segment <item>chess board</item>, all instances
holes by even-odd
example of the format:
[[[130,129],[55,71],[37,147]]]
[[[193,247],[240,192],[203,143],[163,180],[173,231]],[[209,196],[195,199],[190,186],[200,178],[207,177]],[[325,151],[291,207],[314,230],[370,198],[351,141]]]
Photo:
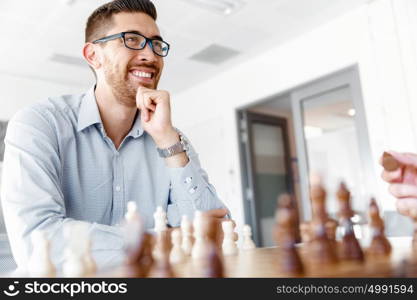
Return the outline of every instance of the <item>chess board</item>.
[[[389,238],[393,248],[391,254],[386,256],[377,257],[370,255],[365,252],[365,259],[363,263],[340,261],[335,264],[327,264],[316,265],[308,263],[308,257],[309,253],[308,248],[300,244],[297,247],[304,265],[304,270],[303,274],[295,275],[285,273],[280,270],[280,247],[257,248],[245,251],[240,250],[238,255],[228,256],[223,256],[224,277],[235,278],[272,278],[295,277],[318,277],[322,278],[333,277],[401,277],[410,276],[415,277],[405,267],[406,263],[409,268],[414,267],[410,262],[414,261],[411,245],[411,238],[406,237],[402,238]],[[201,277],[198,272],[199,264],[189,256],[184,262],[172,265],[174,277],[187,278]],[[105,277],[124,277],[122,267],[115,272],[113,271],[104,272],[97,275]]]

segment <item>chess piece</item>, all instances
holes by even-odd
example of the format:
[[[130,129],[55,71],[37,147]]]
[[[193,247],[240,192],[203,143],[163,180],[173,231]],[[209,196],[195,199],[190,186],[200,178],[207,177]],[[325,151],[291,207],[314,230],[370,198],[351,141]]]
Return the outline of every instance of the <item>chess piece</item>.
[[[170,278],[175,277],[172,269],[170,263],[170,245],[169,232],[166,230],[159,232],[155,239],[157,239],[156,244],[159,248],[159,255],[156,259],[152,269],[150,277],[163,278]]]
[[[122,272],[124,277],[139,278],[147,277],[154,263],[154,260],[152,254],[152,250],[154,242],[154,237],[150,234],[145,232],[145,227],[142,219],[138,213],[134,218],[125,218],[125,222],[122,227],[124,236],[124,243],[125,261],[122,267]]]
[[[202,277],[209,278],[220,278],[224,277],[224,271],[223,262],[220,249],[218,245],[218,242],[220,234],[220,225],[217,220],[213,218],[209,218],[205,217],[205,221],[202,228],[203,234],[206,238],[205,245],[206,243],[206,250],[203,257],[200,260],[202,272]],[[233,223],[229,221],[226,221],[231,223],[232,229],[233,229]],[[232,232],[231,236],[233,236],[233,230]],[[230,238],[234,241],[233,237]]]
[[[181,246],[184,252],[187,256],[190,256],[191,254],[192,249],[193,245],[192,230],[192,225],[187,216],[183,215],[181,220],[181,224],[182,242]]]
[[[87,276],[88,271],[84,263],[83,257],[81,256],[79,251],[73,247],[71,247],[64,250],[64,261],[62,269],[63,271],[63,275],[66,277],[83,277]]]
[[[382,165],[386,171],[392,172],[393,171],[397,170],[400,166],[399,162],[390,154],[386,152],[384,152],[382,158]]]
[[[125,221],[128,222],[136,221],[140,218],[137,210],[137,206],[136,202],[132,201],[129,201],[127,204],[127,211],[125,215]]]
[[[374,198],[372,198],[370,204],[369,209],[369,213],[370,225],[372,232],[372,238],[371,243],[368,249],[368,253],[372,255],[387,255],[391,253],[391,248],[392,248],[390,243],[384,234],[384,222],[380,216],[378,207],[376,202]]]
[[[231,221],[223,221],[221,225],[222,225],[223,232],[224,236],[222,246],[223,255],[227,256],[230,255],[237,255],[238,251],[238,248],[235,241],[234,240],[234,231],[233,222]]]
[[[300,229],[301,239],[303,244],[306,245],[312,241],[313,239],[313,234],[311,229],[312,225],[311,222],[309,222],[305,221],[307,222],[302,222],[299,227]]]
[[[207,217],[203,215],[204,214],[200,211],[196,211],[195,213],[193,225],[194,231],[194,239],[195,241],[193,246],[191,255],[193,259],[197,259],[206,257],[208,249],[207,248],[207,231],[205,231],[205,227],[207,227],[207,221],[208,223]]]
[[[310,195],[312,204],[313,216],[310,227],[312,238],[311,242],[308,245],[310,262],[314,264],[332,264],[337,263],[338,260],[335,248],[331,240],[329,240],[326,230],[326,222],[328,218],[325,206],[326,193],[321,184],[318,182],[310,186]]]
[[[344,183],[341,183],[338,191],[337,195],[339,202],[339,212],[340,224],[342,228],[342,241],[340,246],[339,253],[340,259],[344,260],[362,262],[364,261],[364,255],[360,245],[355,235],[351,218],[354,214],[350,204],[350,193],[347,189]]]
[[[224,269],[222,260],[220,255],[219,254],[218,247],[216,247],[214,243],[209,243],[208,247],[207,256],[205,262],[203,266],[203,270],[202,277],[207,278],[223,278],[224,276]]]
[[[153,216],[155,225],[154,229],[156,236],[156,243],[153,252],[154,259],[158,260],[159,259],[161,258],[165,255],[163,247],[164,247],[165,243],[169,243],[169,235],[166,233],[168,228],[167,227],[167,220],[166,213],[161,206],[158,206]]]
[[[64,229],[64,236],[66,239],[67,248],[64,252],[64,257],[63,272],[65,277],[82,277],[93,276],[96,271],[96,264],[91,254],[91,241],[89,236],[88,223],[78,222],[67,223]]]
[[[279,262],[281,271],[287,275],[298,275],[303,273],[304,269],[300,256],[295,246],[297,235],[297,222],[296,211],[293,206],[291,197],[285,194],[278,198],[278,208],[276,214],[276,223],[274,231],[274,237],[280,251],[280,257]]]
[[[242,250],[250,250],[256,248],[256,246],[253,240],[252,239],[252,231],[250,226],[246,224],[246,225],[243,226],[243,233]]]
[[[172,248],[170,254],[170,263],[174,263],[173,264],[182,262],[185,260],[186,256],[181,246],[182,240],[181,233],[181,229],[175,229],[171,231],[171,236]]]
[[[84,258],[84,263],[86,267],[86,272],[87,276],[92,276],[96,273],[97,269],[97,266],[95,261],[92,255],[91,250],[91,239],[88,237],[84,245],[85,248],[83,252],[85,253]]]
[[[140,234],[137,238],[136,246],[132,244],[125,248],[126,260],[123,268],[125,277],[138,278],[142,278],[147,277],[154,263],[154,260],[152,254],[153,239],[152,235],[139,230]]]
[[[165,231],[167,228],[167,217],[166,213],[161,206],[158,206],[153,216],[154,218],[155,228],[154,226],[154,231],[157,232]]]
[[[50,245],[49,241],[46,237],[46,232],[39,230],[35,230],[31,233],[32,249],[32,253],[29,260],[28,265],[28,269],[30,276],[35,277],[56,277],[56,270],[54,266],[50,257]]]

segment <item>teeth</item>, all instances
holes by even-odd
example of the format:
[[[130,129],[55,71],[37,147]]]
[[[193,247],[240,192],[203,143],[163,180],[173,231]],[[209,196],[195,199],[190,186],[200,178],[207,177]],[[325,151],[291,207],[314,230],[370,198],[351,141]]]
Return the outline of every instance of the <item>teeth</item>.
[[[152,76],[152,74],[150,73],[138,71],[134,71],[133,74],[134,76],[138,77],[151,78]]]

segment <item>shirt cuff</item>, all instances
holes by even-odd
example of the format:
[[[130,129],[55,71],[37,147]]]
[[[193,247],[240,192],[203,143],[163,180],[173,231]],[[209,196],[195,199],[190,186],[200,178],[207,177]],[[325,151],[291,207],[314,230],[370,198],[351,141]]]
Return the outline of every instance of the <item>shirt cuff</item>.
[[[180,168],[169,168],[170,175],[171,179],[171,189],[182,190],[184,191],[183,196],[180,200],[188,201],[192,201],[194,204],[201,196],[201,195],[208,186],[207,182],[199,171],[200,167],[196,165],[191,158],[188,163],[184,167]]]

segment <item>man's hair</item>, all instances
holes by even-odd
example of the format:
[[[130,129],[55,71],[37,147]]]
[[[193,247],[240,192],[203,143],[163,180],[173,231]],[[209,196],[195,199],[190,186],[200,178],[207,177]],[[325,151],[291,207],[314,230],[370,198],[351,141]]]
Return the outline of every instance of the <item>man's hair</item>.
[[[140,12],[147,14],[151,17],[156,21],[157,17],[156,9],[153,3],[149,0],[114,0],[97,8],[90,16],[88,19],[85,31],[85,42],[91,42],[98,39],[103,37],[113,24],[113,15],[123,12],[135,13]]]

